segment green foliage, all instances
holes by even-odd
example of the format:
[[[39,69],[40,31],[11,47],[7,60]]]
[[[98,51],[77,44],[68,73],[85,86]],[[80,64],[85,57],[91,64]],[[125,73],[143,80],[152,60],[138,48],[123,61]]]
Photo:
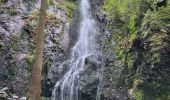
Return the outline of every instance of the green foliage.
[[[116,3],[117,5],[117,0],[106,0],[106,1],[103,7],[103,10],[107,12],[108,14],[109,19],[110,18],[115,16],[114,15],[117,10],[117,6]]]
[[[115,42],[118,42],[115,44],[114,51],[116,52],[117,56],[118,59],[124,61],[124,62],[126,61],[128,65],[128,68],[132,68],[134,56],[135,55],[131,54],[130,55],[126,53],[131,47],[133,43],[133,41],[137,38],[137,34],[140,30],[140,26],[136,26],[137,22],[136,21],[138,17],[140,10],[139,6],[141,1],[141,0],[107,0],[104,5],[103,8],[103,10],[107,12],[109,18],[113,20],[114,21],[120,21],[117,23],[121,23],[122,21],[122,26],[120,27],[119,32],[116,32],[113,37],[114,37]],[[113,30],[112,28],[111,30]],[[126,59],[127,58],[129,59]]]
[[[30,32],[31,37],[35,38],[35,36],[37,32],[38,18],[38,13],[39,15],[38,10],[34,10],[34,11],[29,12],[28,17],[26,21],[27,22],[27,26],[30,26],[27,28],[32,28],[30,29],[31,31],[30,30],[31,34]],[[62,24],[61,18],[58,16],[57,17],[55,13],[49,13],[51,14],[47,14],[46,20],[46,24],[50,25],[52,27],[57,27]]]
[[[33,71],[33,66],[35,58],[34,54],[32,53],[28,53],[30,54],[27,54],[26,58],[26,62],[27,66],[26,69],[28,72],[28,79],[30,80],[31,79],[32,69]]]
[[[11,38],[11,40],[10,47],[13,52],[15,52],[19,49],[18,48],[19,37],[15,35],[14,34]]]
[[[170,19],[170,6],[165,3],[160,5],[159,3],[166,0],[106,0],[102,9],[108,14],[108,18],[112,20],[108,28],[113,34],[113,39],[115,42],[113,49],[116,55],[116,62],[121,62],[125,65],[121,65],[124,69],[124,84],[129,92],[130,98],[137,100],[169,100],[170,94],[170,88],[168,84],[170,84],[169,80],[170,76],[165,70],[169,70],[166,64],[170,61],[170,57],[168,49],[170,46],[169,32],[170,24],[169,25]],[[118,67],[117,63],[114,64]],[[135,41],[139,39],[139,42]]]
[[[1,2],[2,4],[6,1],[4,0],[0,0],[0,4]]]
[[[107,12],[108,16],[111,18],[115,17],[116,14],[121,14],[123,19],[124,16],[124,18],[126,17],[130,17],[130,15],[136,15],[141,14],[140,10],[142,5],[141,6],[142,0],[106,0],[106,1],[103,7],[103,10]]]
[[[47,98],[45,97],[41,97],[40,100],[47,100]]]
[[[27,54],[26,61],[26,62],[28,65],[27,69],[30,73],[32,70],[32,68],[34,61],[35,58],[33,54]]]
[[[68,17],[72,18],[73,12],[77,7],[78,6],[74,3],[76,2],[68,1],[64,1],[64,3],[58,2],[56,3],[56,7],[61,9],[65,11]]]
[[[18,13],[17,8],[17,7],[18,6],[14,5],[10,7],[9,12],[10,15],[16,15]]]

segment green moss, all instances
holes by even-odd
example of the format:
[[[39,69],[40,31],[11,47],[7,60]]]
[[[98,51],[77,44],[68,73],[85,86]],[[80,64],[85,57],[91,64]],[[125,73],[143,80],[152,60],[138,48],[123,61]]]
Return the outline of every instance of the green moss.
[[[0,0],[0,4],[3,3],[1,4],[5,3],[5,0]]]
[[[39,15],[38,10],[36,10],[29,12],[29,13],[28,17],[26,21],[27,21],[28,26],[31,26],[28,28],[32,28],[31,31],[32,33],[30,34],[34,36],[32,37],[35,37],[37,29],[38,21],[38,13]],[[47,14],[46,20],[46,24],[50,25],[52,27],[57,27],[61,25],[62,24],[62,20],[58,15],[57,17],[55,13],[49,13],[51,14]]]
[[[170,81],[168,80],[170,77],[169,73],[165,71],[169,70],[167,66],[170,59],[169,51],[167,49],[170,45],[169,33],[170,23],[169,25],[170,17],[170,5],[163,4],[158,6],[158,4],[163,0],[145,0],[147,1],[141,0],[106,0],[103,7],[102,7],[104,11],[108,14],[108,18],[112,20],[108,28],[111,31],[113,38],[110,39],[115,41],[114,47],[112,48],[115,53],[116,57],[115,57],[117,61],[114,61],[114,65],[124,67],[124,79],[123,77],[124,84],[128,91],[132,91],[131,93],[132,99],[139,100],[169,100],[170,90],[168,84],[170,84]],[[122,65],[118,65],[115,62],[122,62]],[[140,42],[136,42],[137,39]],[[141,80],[140,82],[137,80]]]
[[[141,14],[141,7],[143,7],[142,2],[144,1],[140,0],[106,0],[106,1],[103,7],[103,10],[107,12],[109,18],[114,18],[115,16],[115,14],[120,14],[122,15],[122,19],[126,18],[127,17],[131,17],[128,15],[137,15]]]
[[[28,66],[27,68],[28,72],[32,72],[32,68],[34,63],[34,60],[35,58],[33,54],[27,54],[26,61],[26,62]]]
[[[10,15],[16,15],[18,13],[17,9],[17,5],[14,5],[10,7],[9,12]]]
[[[41,97],[40,100],[47,100],[47,98],[45,97]]]
[[[138,100],[144,100],[143,97],[144,95],[141,90],[135,90],[134,93],[135,99]]]
[[[8,72],[7,73],[9,80],[13,79],[14,75],[15,75],[14,68],[11,64],[8,66]]]
[[[67,16],[71,18],[72,18],[73,12],[77,7],[78,6],[74,3],[76,2],[70,1],[64,1],[64,3],[58,2],[56,4],[57,7],[64,10],[65,11]]]
[[[14,34],[11,38],[11,40],[10,47],[12,51],[16,52],[18,49],[18,47],[19,37],[15,35]]]
[[[27,66],[26,69],[28,73],[28,79],[30,80],[31,79],[31,75],[33,68],[33,66],[35,58],[33,54],[31,53],[29,54],[27,54],[26,61]]]

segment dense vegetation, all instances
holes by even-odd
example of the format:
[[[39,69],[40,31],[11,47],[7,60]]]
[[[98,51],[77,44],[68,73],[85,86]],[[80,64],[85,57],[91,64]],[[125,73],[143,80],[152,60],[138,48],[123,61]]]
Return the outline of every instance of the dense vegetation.
[[[116,55],[115,61],[113,62],[116,66],[123,67],[124,70],[121,77],[119,84],[121,84],[126,88],[128,92],[129,98],[137,100],[170,100],[170,69],[169,65],[170,59],[170,7],[170,1],[166,0],[106,0],[105,5],[104,3],[103,9],[108,15],[110,22],[107,29],[111,32],[112,36],[109,41],[114,40],[116,45],[112,48]],[[117,64],[117,62],[123,63],[123,65]],[[112,85],[118,86],[118,84],[114,84]]]

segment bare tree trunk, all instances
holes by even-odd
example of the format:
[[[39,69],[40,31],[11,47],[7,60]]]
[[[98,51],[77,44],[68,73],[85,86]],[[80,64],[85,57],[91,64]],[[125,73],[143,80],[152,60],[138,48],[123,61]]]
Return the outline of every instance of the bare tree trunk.
[[[41,0],[41,4],[39,17],[39,21],[36,37],[36,41],[35,56],[35,60],[33,68],[32,76],[30,84],[30,87],[28,93],[28,100],[40,100],[41,86],[41,79],[42,63],[42,59],[43,61],[42,57],[43,53],[44,42],[44,38],[45,32],[44,34],[45,24],[46,14],[47,4],[47,0]]]

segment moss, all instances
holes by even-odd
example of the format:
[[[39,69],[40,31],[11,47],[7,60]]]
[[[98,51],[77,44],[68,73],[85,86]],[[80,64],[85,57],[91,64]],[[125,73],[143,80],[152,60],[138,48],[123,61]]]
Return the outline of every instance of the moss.
[[[35,59],[34,55],[30,53],[31,54],[27,54],[26,61],[27,65],[28,65],[26,69],[30,74],[32,72],[32,68],[34,63],[34,59]]]
[[[32,79],[31,78],[33,67],[34,62],[35,58],[33,54],[32,53],[28,53],[26,57],[26,61],[27,67],[25,69],[27,70],[28,76],[28,80]],[[28,88],[28,87],[27,86],[27,88]]]
[[[170,76],[168,72],[170,69],[166,66],[169,66],[168,63],[170,61],[169,48],[170,44],[169,33],[170,24],[169,26],[170,18],[170,5],[166,5],[165,0],[146,0],[148,1],[140,0],[106,0],[102,9],[108,14],[108,18],[112,20],[108,27],[108,31],[110,29],[115,43],[114,47],[112,48],[115,53],[115,57],[117,61],[112,61],[115,63],[114,65],[123,67],[124,69],[123,73],[122,73],[124,77],[122,81],[123,81],[124,85],[131,94],[131,98],[137,100],[169,100],[169,96],[170,94],[168,90],[170,89],[168,85],[170,82],[169,80]],[[118,65],[114,62],[121,62],[124,64]]]
[[[14,5],[10,7],[9,12],[10,15],[16,15],[18,13],[17,9],[17,5]]]
[[[14,75],[15,75],[14,68],[11,64],[8,66],[8,72],[7,73],[9,80],[13,79]]]
[[[18,49],[18,47],[19,37],[15,35],[14,34],[11,38],[11,40],[10,47],[12,51],[16,52]]]
[[[72,18],[73,12],[77,7],[78,6],[74,3],[76,2],[70,1],[65,1],[64,3],[58,2],[56,3],[56,7],[61,9],[65,11],[67,16],[71,18]]]
[[[41,97],[40,100],[47,100],[47,98],[45,97]]]
[[[6,2],[6,0],[0,0],[0,5],[2,2],[2,4]]]
[[[30,32],[32,33],[28,33],[32,36],[31,37],[35,38],[36,33],[37,29],[38,21],[38,10],[33,11],[29,12],[29,14],[27,20],[26,20],[28,28],[32,28],[27,30],[32,30]],[[51,13],[47,15],[46,20],[46,25],[50,25],[50,27],[53,27],[51,28],[56,27],[57,27],[61,25],[62,24],[63,24],[62,20],[58,15],[57,17],[55,13]]]

